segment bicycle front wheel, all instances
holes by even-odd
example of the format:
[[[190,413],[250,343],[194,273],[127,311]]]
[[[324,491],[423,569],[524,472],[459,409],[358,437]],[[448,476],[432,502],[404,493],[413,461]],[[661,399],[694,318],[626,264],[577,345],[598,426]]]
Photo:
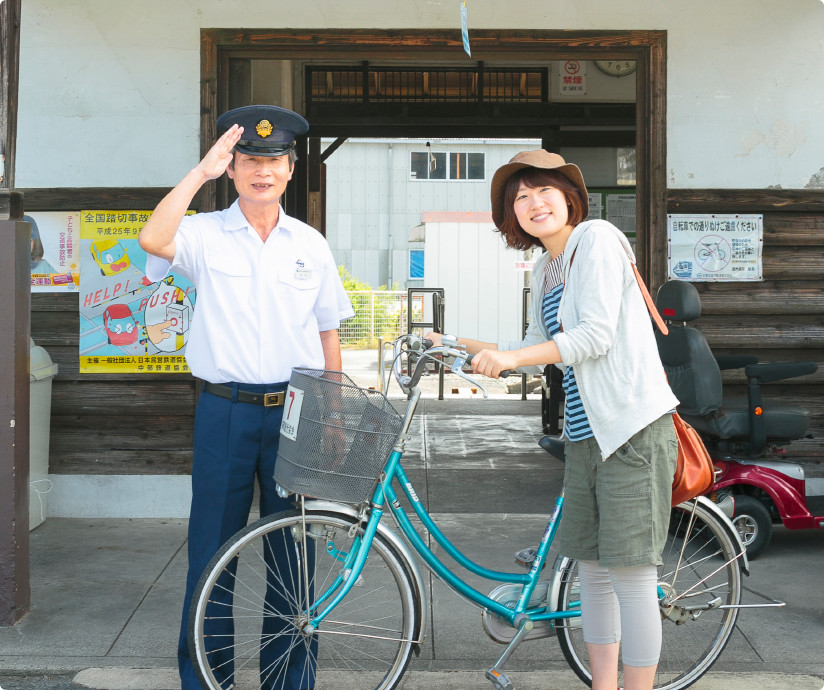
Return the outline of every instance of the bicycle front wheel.
[[[730,533],[714,514],[699,503],[696,507],[693,520],[693,502],[681,504],[672,510],[669,534],[663,554],[664,565],[660,567],[658,584],[664,596],[659,604],[663,628],[662,649],[654,686],[657,690],[681,690],[690,686],[706,673],[722,652],[732,633],[739,609],[722,607],[739,605],[741,596],[741,572],[738,557],[739,550]],[[584,682],[591,685],[592,679],[580,618],[566,620],[558,631],[558,639],[564,654],[571,667]],[[577,562],[572,560],[562,575],[559,604],[562,609],[576,608],[580,599]]]
[[[415,594],[404,558],[379,534],[374,537],[366,565],[351,591],[311,634],[305,631],[308,609],[313,615],[322,610],[348,573],[351,556],[360,546],[363,530],[357,520],[343,513],[307,513],[305,519],[295,510],[264,518],[237,533],[212,560],[201,577],[193,597],[189,621],[189,652],[204,687],[213,690],[279,689],[284,687],[344,690],[370,688],[389,690],[396,687],[408,664],[417,628]]]

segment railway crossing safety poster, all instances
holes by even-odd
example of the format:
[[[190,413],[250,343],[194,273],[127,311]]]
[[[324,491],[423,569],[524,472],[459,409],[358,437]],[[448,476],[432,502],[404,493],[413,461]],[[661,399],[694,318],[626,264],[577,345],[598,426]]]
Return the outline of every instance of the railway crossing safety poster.
[[[79,307],[80,317],[79,352],[81,373],[181,373],[189,371],[184,356],[195,300],[195,290],[192,282],[172,272],[162,281],[152,282],[145,276],[146,254],[139,246],[137,235],[152,213],[148,211],[87,210],[80,213],[80,262]]]
[[[763,215],[733,215],[703,214],[689,215],[669,214],[668,219],[668,278],[693,282],[700,281],[762,281]]]

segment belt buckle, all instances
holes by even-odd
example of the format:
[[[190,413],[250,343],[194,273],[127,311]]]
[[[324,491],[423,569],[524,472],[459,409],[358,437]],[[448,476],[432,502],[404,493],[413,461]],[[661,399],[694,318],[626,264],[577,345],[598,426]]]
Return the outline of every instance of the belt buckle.
[[[265,407],[276,407],[284,405],[285,393],[283,392],[276,392],[272,393],[265,393],[263,403]]]

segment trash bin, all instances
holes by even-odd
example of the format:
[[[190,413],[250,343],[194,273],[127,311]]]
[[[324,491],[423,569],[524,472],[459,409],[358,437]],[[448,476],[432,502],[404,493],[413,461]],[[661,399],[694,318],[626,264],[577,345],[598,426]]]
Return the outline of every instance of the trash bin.
[[[44,348],[38,346],[30,338],[30,471],[29,496],[30,500],[29,523],[30,530],[40,525],[47,514],[47,498],[51,485],[48,475],[52,381],[58,369]]]

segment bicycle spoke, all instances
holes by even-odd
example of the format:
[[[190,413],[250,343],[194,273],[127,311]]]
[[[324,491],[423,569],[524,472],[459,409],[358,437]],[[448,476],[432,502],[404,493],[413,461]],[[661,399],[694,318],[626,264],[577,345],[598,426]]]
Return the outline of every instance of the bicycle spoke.
[[[333,688],[343,682],[369,683],[371,687],[387,690],[396,686],[408,662],[414,638],[416,607],[406,568],[391,548],[376,535],[364,568],[350,591],[309,636],[301,631],[307,621],[306,602],[308,593],[310,610],[330,605],[334,597],[328,590],[340,588],[342,569],[350,563],[360,545],[361,530],[353,528],[354,520],[348,516],[307,514],[305,521],[295,512],[262,520],[243,531],[210,565],[197,589],[192,634],[194,652],[206,689],[219,690],[231,682],[236,690],[263,687],[308,686]]]
[[[654,687],[658,689],[675,690],[688,687],[704,674],[721,653],[731,635],[738,610],[723,607],[738,605],[741,594],[739,557],[734,544],[716,516],[699,504],[693,517],[691,508],[674,508],[667,543],[663,552],[664,565],[659,570],[659,587],[665,592],[661,608],[663,631],[661,655]],[[562,649],[573,670],[585,681],[591,679],[581,625],[571,622],[557,626]],[[561,579],[562,608],[569,608],[570,603],[578,599],[577,567],[573,562]]]

